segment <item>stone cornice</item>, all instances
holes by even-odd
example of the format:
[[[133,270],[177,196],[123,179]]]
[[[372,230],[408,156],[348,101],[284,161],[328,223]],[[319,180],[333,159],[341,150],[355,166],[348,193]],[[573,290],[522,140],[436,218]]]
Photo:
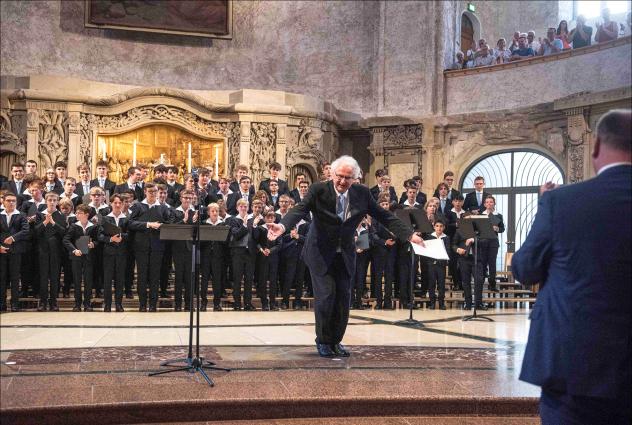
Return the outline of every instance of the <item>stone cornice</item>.
[[[444,71],[444,78],[456,78],[469,75],[495,72],[547,62],[551,62],[592,53],[632,43],[632,36],[626,36],[612,41],[601,43],[597,43],[590,46],[565,51],[547,56],[537,56],[509,63],[475,68],[471,68],[460,70],[448,70]]]

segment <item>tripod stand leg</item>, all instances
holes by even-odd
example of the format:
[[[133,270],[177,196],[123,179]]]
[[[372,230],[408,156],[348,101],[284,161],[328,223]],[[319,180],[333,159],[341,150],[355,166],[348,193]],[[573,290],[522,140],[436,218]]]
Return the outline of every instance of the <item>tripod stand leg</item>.
[[[154,376],[169,373],[180,371],[188,371],[193,368],[191,367],[193,366],[186,366],[184,367],[183,367],[172,369],[161,371],[156,372],[152,372],[148,374],[150,376]]]
[[[212,387],[214,386],[214,382],[213,381],[206,373],[203,368],[204,367],[199,367],[195,369],[198,371],[199,371],[204,378],[208,384],[208,385]]]
[[[231,369],[219,367],[214,366],[202,365],[201,368],[211,370],[229,371],[231,370]]]

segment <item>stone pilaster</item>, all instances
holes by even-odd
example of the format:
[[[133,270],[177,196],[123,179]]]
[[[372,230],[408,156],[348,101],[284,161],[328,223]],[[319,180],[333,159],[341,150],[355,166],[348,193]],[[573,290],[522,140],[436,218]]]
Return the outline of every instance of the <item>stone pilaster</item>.
[[[280,178],[285,179],[286,177],[286,162],[287,140],[287,124],[276,124],[276,161],[281,164],[282,168],[281,167]],[[287,174],[289,177],[289,170]]]
[[[371,162],[369,172],[365,179],[366,183],[371,187],[377,183],[375,180],[375,173],[378,169],[382,169],[385,165],[384,150],[384,138],[383,140],[384,131],[384,127],[371,128],[371,142],[368,148],[374,160]]]
[[[41,162],[39,159],[39,111],[36,109],[27,109],[26,145],[26,159],[33,159],[39,162]]]
[[[589,177],[590,173],[591,135],[591,130],[589,127],[587,117],[589,112],[587,108],[581,107],[568,109],[564,111],[567,118],[567,129],[566,152],[567,165],[566,167],[567,179],[569,183],[573,183],[581,181]]]
[[[234,159],[237,164],[244,164],[248,165],[250,154],[250,146],[251,134],[250,136],[251,128],[251,122],[247,121],[240,121],[240,129],[239,152],[239,158]]]
[[[76,169],[83,162],[81,158],[81,145],[80,116],[80,112],[69,112],[68,123],[68,168],[69,174],[74,175]],[[93,131],[89,131],[89,149],[92,148]],[[85,164],[92,168],[93,164]],[[95,158],[94,154],[90,157]]]

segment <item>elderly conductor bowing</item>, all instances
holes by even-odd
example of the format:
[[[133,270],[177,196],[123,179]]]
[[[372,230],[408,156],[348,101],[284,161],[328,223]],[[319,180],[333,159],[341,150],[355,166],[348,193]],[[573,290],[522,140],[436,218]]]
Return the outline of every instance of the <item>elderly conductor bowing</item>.
[[[340,343],[344,335],[349,316],[351,288],[351,280],[354,274],[356,257],[354,239],[356,228],[364,216],[368,214],[382,223],[402,241],[410,241],[416,243],[423,243],[418,235],[414,234],[404,223],[389,212],[379,207],[371,195],[368,187],[351,183],[360,176],[360,168],[356,160],[349,156],[342,156],[331,164],[332,180],[312,185],[304,199],[291,210],[283,219],[280,224],[269,224],[269,238],[273,239],[288,231],[311,212],[313,219],[303,250],[303,258],[311,273],[315,300],[316,343],[319,354],[324,357],[349,356],[349,352]]]

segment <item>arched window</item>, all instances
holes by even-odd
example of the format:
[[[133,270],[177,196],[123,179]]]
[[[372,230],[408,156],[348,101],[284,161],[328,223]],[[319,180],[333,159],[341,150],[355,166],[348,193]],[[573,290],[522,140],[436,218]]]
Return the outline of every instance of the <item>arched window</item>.
[[[485,191],[491,193],[496,199],[496,210],[503,215],[506,228],[505,233],[499,235],[500,248],[497,260],[497,270],[504,270],[505,264],[505,253],[514,251],[520,248],[529,231],[537,210],[539,191],[539,187],[546,182],[551,181],[557,184],[563,184],[564,178],[562,171],[551,159],[536,151],[518,150],[493,153],[478,160],[467,170],[462,179],[461,186],[464,195],[474,190],[474,180],[478,175],[485,178]]]

